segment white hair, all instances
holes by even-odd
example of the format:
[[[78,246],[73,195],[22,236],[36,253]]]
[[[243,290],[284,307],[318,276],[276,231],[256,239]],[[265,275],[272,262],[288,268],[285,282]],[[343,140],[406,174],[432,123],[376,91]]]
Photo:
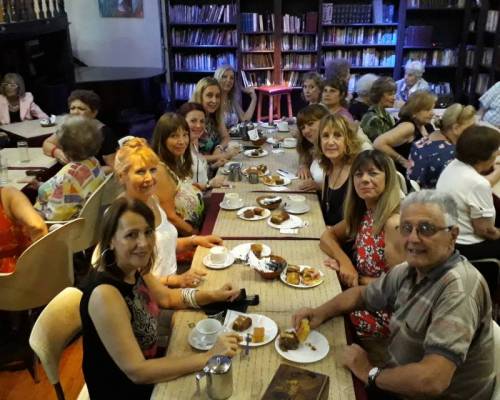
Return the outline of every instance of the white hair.
[[[425,71],[425,66],[421,61],[413,60],[408,60],[405,66],[405,72],[407,73],[411,73],[417,76],[418,77],[422,77],[422,76]]]
[[[411,193],[402,201],[400,206],[401,212],[411,204],[434,204],[439,206],[445,217],[445,222],[447,226],[457,225],[458,221],[457,204],[451,195],[445,192],[441,192],[436,190],[425,189],[420,191]]]
[[[373,84],[378,78],[378,76],[374,74],[370,73],[361,76],[356,83],[356,92],[359,96],[363,96],[364,97],[369,95],[371,88]]]

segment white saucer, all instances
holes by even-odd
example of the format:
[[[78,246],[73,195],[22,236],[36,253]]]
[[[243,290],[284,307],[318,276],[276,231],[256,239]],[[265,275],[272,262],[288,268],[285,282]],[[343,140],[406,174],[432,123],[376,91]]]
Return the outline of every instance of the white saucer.
[[[300,227],[303,223],[302,219],[299,217],[291,214],[289,219],[280,224],[276,224],[272,222],[271,223],[271,218],[267,219],[267,224],[272,227],[276,229],[291,229]]]
[[[283,142],[281,146],[282,147],[287,149],[291,149],[296,148],[296,145],[287,145]]]
[[[231,251],[232,255],[236,258],[244,260],[248,258],[248,254],[251,249],[251,245],[255,243],[256,242],[252,242],[250,243],[245,243],[235,246]],[[270,255],[271,253],[271,249],[268,245],[262,244],[263,248],[261,255],[262,257],[266,257]]]
[[[242,208],[244,204],[244,200],[242,199],[241,198],[237,205],[231,206],[225,205],[223,200],[221,203],[219,203],[220,208],[224,210],[236,210]]]
[[[297,210],[290,209],[289,207],[285,206],[284,209],[287,212],[291,214],[303,214],[308,212],[309,210],[310,212],[310,207],[308,204],[304,204],[306,205],[302,208]]]
[[[208,268],[213,269],[222,269],[226,268],[230,266],[234,263],[235,259],[231,252],[227,252],[228,255],[224,264],[215,264],[211,263],[210,258],[210,254],[208,254],[204,257],[202,261],[204,265]]]
[[[251,150],[245,150],[243,154],[248,157],[253,158],[258,158],[267,156],[269,154],[267,150],[262,150],[262,152],[257,155],[253,155],[252,152],[255,150]]]
[[[271,215],[271,211],[262,207],[258,207],[250,206],[251,207],[247,207],[240,209],[237,213],[238,217],[246,221],[254,221],[261,220],[267,218]],[[257,215],[252,218],[247,218],[243,215],[246,210],[249,209],[253,209],[255,208],[262,208],[264,209],[263,214],[259,216]]]
[[[195,338],[194,329],[192,329],[188,336],[188,343],[194,348],[198,350],[205,351],[207,351],[211,349],[215,344],[211,345],[204,344],[200,342],[199,342],[197,338]]]

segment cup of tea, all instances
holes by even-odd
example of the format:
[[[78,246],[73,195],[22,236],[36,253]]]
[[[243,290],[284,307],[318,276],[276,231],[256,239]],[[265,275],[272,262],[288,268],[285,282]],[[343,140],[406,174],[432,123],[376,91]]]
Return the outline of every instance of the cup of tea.
[[[225,263],[227,259],[228,254],[228,250],[225,247],[221,246],[214,246],[209,250],[210,262],[213,264],[221,265]]]
[[[297,143],[297,139],[292,137],[287,138],[283,139],[283,143],[285,147],[296,147]]]
[[[278,131],[287,132],[289,129],[288,122],[286,121],[281,121],[277,123]]]
[[[227,207],[236,207],[240,204],[241,200],[239,194],[237,193],[226,193],[224,197],[224,205]]]
[[[302,195],[300,195],[292,194],[288,196],[287,207],[290,211],[294,212],[299,212],[305,209],[306,207],[306,197]]]
[[[216,319],[211,318],[207,318],[199,321],[196,325],[194,329],[195,337],[198,342],[205,346],[213,346],[215,343],[219,334],[222,330],[222,326],[221,322]]]

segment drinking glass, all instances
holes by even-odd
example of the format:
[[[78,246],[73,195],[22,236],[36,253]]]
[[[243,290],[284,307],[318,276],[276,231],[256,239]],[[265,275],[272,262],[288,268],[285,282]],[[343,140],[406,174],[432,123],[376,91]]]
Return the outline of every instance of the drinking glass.
[[[0,186],[5,186],[8,182],[8,160],[6,156],[0,156]]]
[[[17,144],[20,161],[23,163],[26,163],[30,161],[29,154],[29,150],[27,141],[18,141]]]

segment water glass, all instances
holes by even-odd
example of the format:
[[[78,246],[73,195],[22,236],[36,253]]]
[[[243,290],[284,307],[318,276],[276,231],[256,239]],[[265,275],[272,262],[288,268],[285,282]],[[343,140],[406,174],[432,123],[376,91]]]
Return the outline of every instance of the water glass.
[[[5,186],[8,182],[8,161],[7,157],[1,155],[0,160],[0,186]]]
[[[30,161],[29,154],[28,144],[27,141],[18,141],[17,144],[19,156],[19,158],[22,163],[26,163]]]

